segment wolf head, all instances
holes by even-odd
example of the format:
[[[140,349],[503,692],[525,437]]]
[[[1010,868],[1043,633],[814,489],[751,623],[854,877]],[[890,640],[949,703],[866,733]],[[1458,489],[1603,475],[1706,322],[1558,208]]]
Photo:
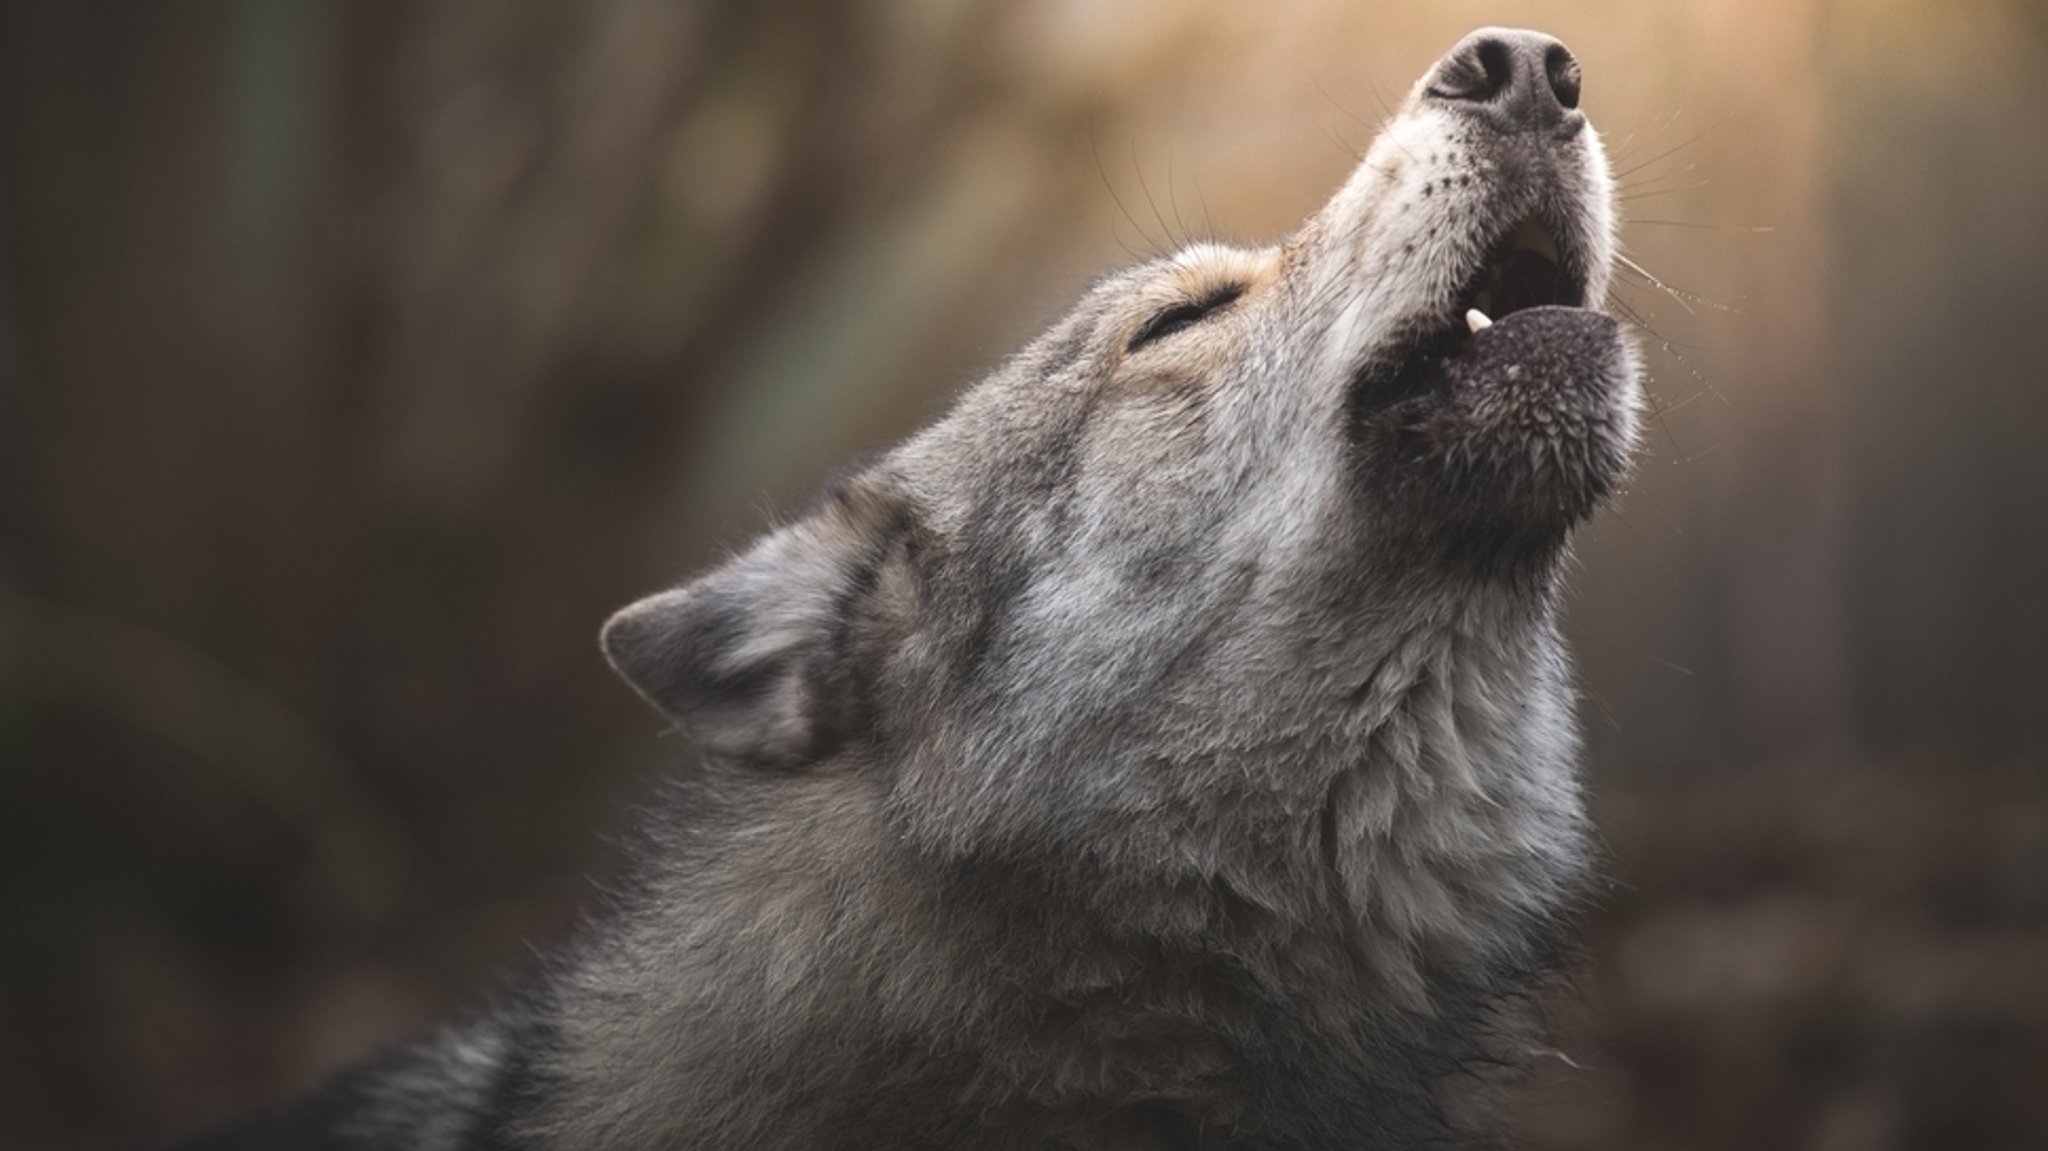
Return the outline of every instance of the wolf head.
[[[1471,788],[1497,802],[1507,761],[1570,774],[1568,695],[1550,614],[1569,532],[1617,487],[1635,435],[1637,358],[1602,303],[1614,247],[1608,162],[1578,103],[1578,66],[1555,40],[1491,28],[1471,36],[1423,78],[1333,199],[1283,243],[1259,250],[1203,244],[1105,278],[1063,319],[962,396],[944,418],[836,483],[809,512],[704,577],[625,608],[605,627],[602,643],[616,669],[718,762],[866,778],[905,841],[939,853],[1106,857],[1210,876],[1267,847],[1276,860],[1399,818],[1396,801],[1359,798],[1330,817],[1332,788],[1360,763],[1407,788]]]

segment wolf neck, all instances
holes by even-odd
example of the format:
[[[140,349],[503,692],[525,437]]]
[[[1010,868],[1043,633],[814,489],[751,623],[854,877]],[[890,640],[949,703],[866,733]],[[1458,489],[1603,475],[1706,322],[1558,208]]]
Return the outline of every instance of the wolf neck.
[[[1179,843],[1150,843],[1150,854],[1182,861],[1181,881],[1207,881],[1308,934],[1339,931],[1366,969],[1407,999],[1425,998],[1419,972],[1427,966],[1519,964],[1545,945],[1530,928],[1555,922],[1582,882],[1587,854],[1567,662],[1545,599],[1483,595],[1441,601],[1394,626],[1379,620],[1377,645],[1336,654],[1307,702],[1286,708],[1264,744],[1244,751],[1212,793],[1183,803]]]
[[[1436,628],[1420,628],[1388,651],[1362,692],[1350,757],[1335,766],[1317,813],[1328,900],[1346,920],[1361,961],[1405,1001],[1421,1006],[1432,997],[1422,972],[1452,966],[1482,977],[1496,969],[1515,972],[1540,963],[1563,912],[1583,882],[1588,851],[1577,768],[1579,744],[1570,709],[1569,669],[1547,608],[1534,618],[1502,619],[1500,613],[1524,610],[1481,602]]]

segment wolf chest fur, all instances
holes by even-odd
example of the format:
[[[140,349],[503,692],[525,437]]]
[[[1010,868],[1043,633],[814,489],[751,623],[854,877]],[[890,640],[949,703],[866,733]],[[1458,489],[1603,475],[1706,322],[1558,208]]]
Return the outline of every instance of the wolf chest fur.
[[[696,747],[654,820],[634,886],[527,986],[492,1010],[347,1073],[310,1102],[232,1135],[250,1145],[425,1148],[1383,1148],[1487,1140],[1485,1074],[1527,1048],[1526,997],[1553,963],[1588,866],[1569,673],[1554,616],[1569,535],[1620,482],[1635,434],[1636,353],[1600,306],[1613,253],[1610,179],[1599,140],[1578,107],[1579,64],[1547,36],[1487,28],[1459,43],[1418,84],[1347,182],[1296,233],[1269,249],[1200,245],[1111,276],[926,430],[841,479],[809,510],[709,574],[624,609],[602,633],[610,660]]]

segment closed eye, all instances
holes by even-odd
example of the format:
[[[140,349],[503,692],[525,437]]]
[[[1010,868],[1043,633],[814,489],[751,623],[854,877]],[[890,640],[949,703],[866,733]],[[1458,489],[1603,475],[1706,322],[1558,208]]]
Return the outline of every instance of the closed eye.
[[[1201,300],[1183,302],[1170,306],[1151,317],[1132,337],[1127,346],[1127,353],[1192,326],[1237,300],[1245,290],[1242,284],[1223,285]]]

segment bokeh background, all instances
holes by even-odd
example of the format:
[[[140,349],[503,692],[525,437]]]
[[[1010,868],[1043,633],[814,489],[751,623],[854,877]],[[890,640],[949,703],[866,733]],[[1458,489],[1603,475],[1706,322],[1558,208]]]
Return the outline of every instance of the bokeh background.
[[[1588,926],[1590,955],[1520,1113],[1534,1148],[2037,1148],[2048,1146],[2048,415],[2048,6],[2015,0],[1482,3],[705,0],[15,1],[0,8],[0,1146],[133,1147],[307,1085],[344,1060],[452,1011],[572,921],[653,771],[682,752],[599,661],[593,634],[608,611],[736,546],[846,457],[910,430],[1110,266],[1193,237],[1274,239],[1320,203],[1416,76],[1473,25],[1527,23],[1563,35],[1584,61],[1587,106],[1618,159],[1631,272],[1614,295],[1641,323],[1657,408],[1632,492],[1585,535],[1570,613],[1612,880]]]

